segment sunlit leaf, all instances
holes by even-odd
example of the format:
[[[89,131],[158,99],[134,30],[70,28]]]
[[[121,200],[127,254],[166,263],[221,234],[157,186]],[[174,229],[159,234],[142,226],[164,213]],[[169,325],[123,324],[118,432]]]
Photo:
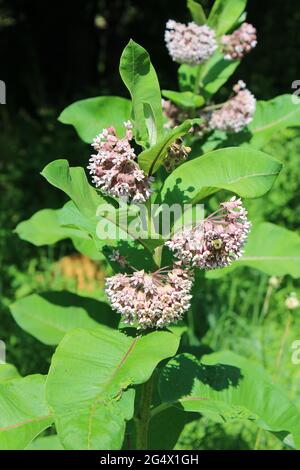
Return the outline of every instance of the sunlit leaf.
[[[217,35],[220,36],[224,34],[230,30],[235,25],[245,9],[248,0],[215,0],[214,4],[210,12],[208,19],[207,24],[216,31]]]
[[[120,74],[122,79],[129,91],[132,99],[132,105],[135,133],[135,140],[144,146],[149,145],[149,138],[147,126],[144,113],[144,103],[146,103],[151,107],[155,121],[157,137],[159,139],[162,137],[163,127],[161,96],[159,84],[155,70],[151,63],[149,55],[145,49],[131,39],[123,52],[120,61]]]
[[[169,148],[176,139],[188,133],[194,123],[200,122],[199,118],[194,120],[186,120],[180,125],[176,127],[169,132],[155,145],[149,149],[145,150],[141,152],[138,158],[139,164],[145,173],[152,174],[156,172],[162,164],[165,157]]]
[[[46,450],[64,450],[63,446],[61,444],[57,435],[51,435],[47,436],[39,437],[32,442],[27,446],[25,450],[39,450],[37,451]]]
[[[175,354],[180,339],[169,332],[159,331],[135,338],[127,336],[121,332],[103,327],[98,327],[92,330],[77,329],[67,334],[58,347],[53,357],[47,382],[47,399],[56,416],[56,425],[59,436],[64,446],[68,449],[120,449],[123,441],[126,421],[132,418],[134,401],[134,389],[130,387],[148,380],[157,364],[162,360]]]
[[[75,328],[94,328],[98,323],[89,316],[89,305],[88,300],[67,292],[51,292],[42,294],[33,294],[18,300],[10,305],[11,312],[15,320],[19,326],[45,344],[52,345],[58,344],[65,334],[69,331]],[[113,326],[117,326],[118,316],[112,312],[109,306],[103,302],[98,302],[90,299],[90,305],[93,309],[95,303],[98,310],[97,320],[101,323]]]
[[[38,375],[32,375],[24,378],[9,380],[0,384],[0,450],[22,450],[38,435],[52,424],[53,419],[45,400],[45,377]]]
[[[196,24],[201,25],[206,24],[207,20],[205,13],[201,4],[200,5],[200,0],[199,1],[195,0],[187,0],[187,6],[190,11],[193,20]]]
[[[269,191],[282,167],[281,163],[267,154],[254,149],[246,148],[237,148],[233,147],[213,151],[185,163],[175,170],[165,181],[162,191],[162,198],[164,202],[173,203],[195,203],[199,201],[203,198],[214,193],[222,188],[235,193],[242,197],[249,198],[254,198],[262,196]]]
[[[166,98],[170,100],[175,104],[180,107],[185,108],[197,108],[202,106],[205,102],[204,98],[201,96],[193,93],[189,91],[183,92],[178,92],[170,90],[162,90],[162,95]]]
[[[279,276],[290,275],[295,278],[300,278],[300,238],[297,233],[286,229],[277,225],[266,222],[255,224],[249,234],[245,249],[245,253],[240,260],[237,261],[227,268],[219,269],[207,272],[206,276],[210,278],[218,278],[228,273],[241,266],[248,266],[264,272],[270,275]]]
[[[6,382],[6,381],[18,378],[20,377],[20,375],[15,366],[11,364],[7,363],[0,363],[0,383]]]
[[[102,97],[91,98],[78,101],[65,108],[59,117],[59,121],[65,124],[73,125],[81,139],[87,143],[91,143],[93,139],[101,132],[103,128],[111,126],[115,127],[118,135],[123,137],[124,133],[124,129],[123,122],[130,119],[131,109],[131,104],[130,100],[124,98],[113,96],[100,96]]]

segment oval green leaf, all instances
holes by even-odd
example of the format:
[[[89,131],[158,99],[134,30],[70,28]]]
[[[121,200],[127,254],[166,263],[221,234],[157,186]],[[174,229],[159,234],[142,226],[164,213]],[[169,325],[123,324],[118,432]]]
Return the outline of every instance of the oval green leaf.
[[[88,300],[89,300],[93,309],[93,303],[96,304],[98,311],[97,317],[100,323],[116,325],[118,321],[118,315],[114,314],[109,306],[103,302],[99,302],[89,299],[85,300],[79,296],[65,292],[51,292],[42,294],[33,294],[18,300],[10,305],[10,310],[15,320],[20,327],[43,343],[49,345],[54,345],[58,344],[66,333],[75,328],[92,328],[97,326],[97,322],[90,317],[88,313]],[[79,306],[83,303],[83,307]]]
[[[241,259],[235,262],[229,267],[215,270],[207,272],[206,276],[209,278],[218,278],[228,273],[241,266],[248,266],[259,270],[271,276],[279,276],[290,275],[295,278],[300,278],[300,238],[298,234],[284,228],[268,222],[264,222],[253,226],[248,238],[244,254]]]
[[[220,36],[224,34],[228,31],[235,26],[246,7],[247,0],[215,0],[214,4],[210,12],[208,19],[208,25],[215,30],[217,35]]]
[[[8,381],[0,384],[0,450],[22,450],[38,435],[52,424],[53,419],[45,400],[45,377],[38,375],[32,375],[27,377]]]
[[[213,151],[185,163],[175,170],[165,181],[162,191],[162,201],[168,203],[196,203],[205,197],[214,193],[220,189],[225,189],[235,193],[244,198],[254,198],[262,196],[270,190],[282,166],[280,162],[265,153],[249,148],[237,148],[234,147]]]
[[[103,128],[111,126],[115,127],[118,135],[123,136],[124,134],[124,129],[123,122],[130,119],[131,109],[131,102],[127,99],[115,96],[102,96],[78,101],[65,108],[58,118],[60,122],[74,126],[79,136],[84,142],[91,143],[96,136],[101,132]]]
[[[198,412],[220,422],[229,422],[233,420],[250,420],[256,423],[258,427],[271,431],[281,433],[282,438],[292,433],[296,447],[300,448],[300,412],[283,391],[281,387],[273,383],[271,377],[259,365],[233,353],[224,351],[204,356],[201,361],[189,354],[182,354],[172,359],[161,371],[160,392],[163,402],[176,403],[187,411]]]
[[[46,387],[47,400],[56,417],[56,426],[61,441],[66,449],[92,449],[97,450],[120,449],[123,441],[126,420],[132,419],[134,400],[134,389],[130,386],[142,383],[148,380],[157,364],[162,360],[175,354],[179,343],[179,338],[171,333],[163,331],[154,332],[143,336],[132,338],[118,331],[102,327],[91,330],[82,329],[74,330],[65,336],[53,356]]]
[[[132,100],[132,106],[135,134],[135,140],[143,146],[149,145],[150,141],[144,111],[144,104],[147,103],[153,111],[156,129],[156,134],[158,139],[162,138],[163,126],[163,122],[160,87],[157,76],[147,51],[131,39],[123,51],[120,61],[120,74],[124,83],[129,90]]]

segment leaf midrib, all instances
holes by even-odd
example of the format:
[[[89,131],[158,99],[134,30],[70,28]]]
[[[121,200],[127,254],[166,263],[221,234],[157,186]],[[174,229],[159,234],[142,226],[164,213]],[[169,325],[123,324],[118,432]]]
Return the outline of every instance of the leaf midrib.
[[[271,128],[280,123],[286,120],[291,116],[297,113],[298,112],[297,108],[295,111],[291,111],[291,112],[283,116],[277,120],[273,121],[269,124],[265,126],[258,128],[252,130],[252,132],[256,134],[265,130]]]
[[[259,173],[251,174],[239,177],[237,179],[231,180],[219,186],[203,186],[194,197],[190,202],[192,204],[198,201],[199,195],[200,194],[201,196],[201,194],[205,188],[212,188],[213,191],[209,194],[208,195],[212,194],[218,190],[222,188],[230,190],[227,186],[234,184],[241,181],[258,177],[264,177],[275,176],[279,174],[279,172],[276,172],[272,173],[266,173],[268,174],[263,173]]]
[[[50,414],[39,417],[31,418],[27,420],[25,420],[15,424],[3,427],[0,428],[0,432],[5,431],[12,429],[15,429],[22,426],[36,422],[37,422],[51,418],[53,416],[50,412]]]
[[[115,368],[113,374],[109,378],[105,384],[101,387],[101,391],[95,398],[92,402],[90,409],[88,425],[88,429],[87,442],[88,449],[91,449],[92,427],[94,415],[96,411],[97,405],[103,397],[105,389],[110,385],[114,378],[125,362],[129,355],[135,347],[140,337],[138,337],[133,339],[127,350]]]

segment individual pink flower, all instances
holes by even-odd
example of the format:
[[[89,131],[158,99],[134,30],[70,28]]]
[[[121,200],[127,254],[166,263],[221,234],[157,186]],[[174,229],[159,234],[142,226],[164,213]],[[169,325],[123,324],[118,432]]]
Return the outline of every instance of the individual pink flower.
[[[213,269],[230,265],[235,260],[242,256],[243,252],[243,247],[246,241],[251,225],[247,218],[247,212],[243,206],[241,200],[234,197],[230,201],[221,203],[219,209],[194,227],[185,229],[175,234],[172,240],[166,242],[166,244],[184,264],[207,270]]]
[[[252,93],[247,89],[245,83],[241,80],[232,88],[236,95],[231,98],[219,109],[212,112],[209,122],[210,129],[215,129],[231,133],[236,133],[242,130],[252,121],[256,106],[256,100]]]
[[[126,129],[126,133],[125,137],[121,139],[117,137],[115,129],[111,127],[104,129],[93,141],[92,145],[96,153],[91,156],[88,167],[94,183],[103,193],[116,197],[127,197],[131,201],[135,203],[143,203],[149,198],[151,193],[150,186],[152,179],[146,176],[137,163],[134,149],[129,145],[132,138],[132,126],[130,121],[124,123]]]
[[[239,28],[229,35],[224,35],[221,39],[222,49],[225,59],[230,60],[240,60],[256,46],[257,44],[256,28],[252,25],[245,22]]]
[[[215,33],[211,28],[206,25],[200,26],[193,22],[191,22],[186,25],[173,20],[169,20],[166,25],[165,38],[166,46],[173,61],[183,64],[197,65],[200,64],[212,56],[217,48]]]
[[[146,273],[144,270],[136,271],[132,274],[118,274],[107,279],[106,284],[106,293],[110,301],[113,308],[121,314],[125,323],[132,325],[136,325],[139,329],[152,328],[162,328],[170,324],[179,320],[185,312],[190,308],[191,291],[193,279],[190,271],[179,267],[175,267],[169,271],[159,270],[153,273]]]

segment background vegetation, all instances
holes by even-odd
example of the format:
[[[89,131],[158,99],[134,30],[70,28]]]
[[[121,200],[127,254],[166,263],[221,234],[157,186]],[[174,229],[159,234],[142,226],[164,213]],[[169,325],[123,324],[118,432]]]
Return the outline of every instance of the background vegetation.
[[[7,344],[7,361],[16,365],[22,375],[47,371],[52,350],[25,333],[15,323],[7,307],[14,300],[30,293],[50,289],[66,289],[96,297],[103,284],[105,267],[73,254],[73,246],[64,241],[51,248],[37,248],[22,241],[12,232],[18,222],[27,218],[42,207],[58,207],[64,202],[62,193],[51,189],[39,174],[40,169],[56,158],[66,157],[74,164],[86,165],[90,149],[78,139],[74,130],[57,122],[58,113],[72,101],[102,94],[124,95],[124,89],[117,71],[120,54],[130,37],[143,45],[149,52],[158,74],[162,88],[173,90],[177,67],[170,61],[163,43],[164,24],[169,17],[182,21],[188,19],[185,1],[153,0],[143,3],[131,0],[79,0],[71,5],[66,1],[2,0],[0,4],[0,44],[1,79],[7,83],[7,104],[0,107],[1,141],[0,179],[1,201],[0,257],[1,262],[0,337]],[[300,367],[292,364],[289,348],[293,339],[299,339],[300,318],[296,311],[280,369],[275,371],[276,358],[287,317],[284,300],[291,291],[300,292],[300,283],[286,277],[272,293],[267,311],[265,302],[268,289],[268,276],[244,267],[217,281],[211,280],[206,283],[206,290],[198,293],[201,310],[196,318],[194,346],[198,351],[226,348],[258,360],[289,390],[290,397],[299,405]],[[300,44],[299,28],[300,12],[293,1],[250,0],[248,7],[248,20],[258,28],[258,47],[243,61],[238,74],[260,100],[291,92],[291,83],[297,79],[297,54]],[[284,162],[284,170],[271,193],[261,201],[248,202],[251,217],[260,218],[299,231],[300,209],[299,179],[300,133],[293,128],[275,136],[265,150]],[[201,419],[187,424],[179,444],[180,448],[211,449],[237,449],[258,448],[280,448],[281,444],[265,433],[257,433],[256,428],[239,424],[213,424]],[[228,90],[235,79],[236,74],[228,85]]]

